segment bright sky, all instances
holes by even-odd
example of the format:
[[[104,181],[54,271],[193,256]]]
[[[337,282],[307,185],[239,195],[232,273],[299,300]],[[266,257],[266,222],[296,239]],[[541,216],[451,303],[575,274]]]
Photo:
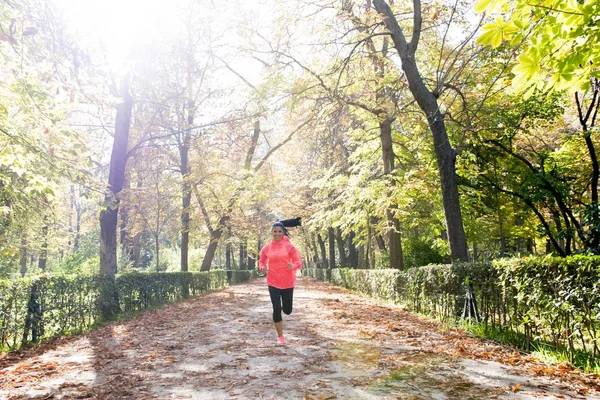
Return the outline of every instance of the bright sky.
[[[63,10],[63,14],[68,24],[70,30],[77,34],[80,40],[90,45],[97,45],[101,42],[105,47],[110,64],[114,67],[119,67],[126,59],[131,47],[142,38],[150,41],[174,34],[179,25],[179,19],[177,11],[183,2],[182,0],[83,0],[56,0]]]

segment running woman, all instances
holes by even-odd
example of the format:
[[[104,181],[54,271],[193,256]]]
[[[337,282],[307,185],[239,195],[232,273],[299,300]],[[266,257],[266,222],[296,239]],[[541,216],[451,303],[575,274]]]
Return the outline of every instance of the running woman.
[[[272,241],[266,245],[261,249],[258,267],[260,271],[267,270],[267,283],[270,296],[273,307],[273,319],[275,328],[278,336],[277,344],[285,344],[283,333],[282,311],[287,315],[291,314],[293,302],[293,292],[296,281],[296,271],[301,270],[301,258],[298,249],[291,243],[286,229],[283,223],[277,222],[271,226]]]

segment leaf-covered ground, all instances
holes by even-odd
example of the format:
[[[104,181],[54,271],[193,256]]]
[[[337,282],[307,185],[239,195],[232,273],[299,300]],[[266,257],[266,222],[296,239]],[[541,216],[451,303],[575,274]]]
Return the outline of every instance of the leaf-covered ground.
[[[600,399],[600,380],[598,376],[581,374],[565,365],[545,365],[510,348],[474,338],[464,332],[442,329],[440,324],[419,317],[392,306],[307,278],[299,278],[295,294],[293,315],[284,317],[287,346],[276,345],[276,337],[271,321],[271,308],[265,284],[263,278],[157,310],[146,312],[132,319],[112,324],[80,336],[55,341],[39,348],[11,354],[0,359],[0,398],[13,399],[27,398],[50,399],[73,398],[122,399],[181,398],[204,399],[478,399],[486,398],[529,399]]]

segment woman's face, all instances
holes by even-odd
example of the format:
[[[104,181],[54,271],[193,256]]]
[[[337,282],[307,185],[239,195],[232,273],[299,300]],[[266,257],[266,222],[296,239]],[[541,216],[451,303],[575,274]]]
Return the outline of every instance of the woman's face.
[[[284,234],[283,228],[276,226],[277,227],[272,228],[272,237],[274,241],[281,241]]]

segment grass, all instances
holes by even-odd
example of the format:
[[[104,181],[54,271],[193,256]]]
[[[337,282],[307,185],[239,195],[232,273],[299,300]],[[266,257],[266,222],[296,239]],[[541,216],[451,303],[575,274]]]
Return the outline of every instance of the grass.
[[[460,321],[451,327],[463,329],[479,337],[491,340],[501,344],[514,345],[521,351],[532,355],[542,361],[551,364],[567,362],[586,373],[591,373],[600,374],[600,359],[592,357],[589,353],[576,349],[572,359],[567,349],[557,349],[550,343],[539,340],[527,341],[524,334],[510,330],[486,327],[482,324],[472,324],[465,321]],[[529,347],[525,347],[528,343]]]

